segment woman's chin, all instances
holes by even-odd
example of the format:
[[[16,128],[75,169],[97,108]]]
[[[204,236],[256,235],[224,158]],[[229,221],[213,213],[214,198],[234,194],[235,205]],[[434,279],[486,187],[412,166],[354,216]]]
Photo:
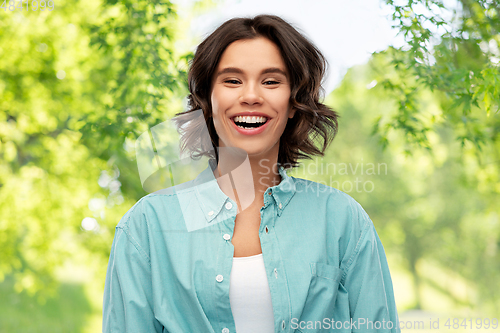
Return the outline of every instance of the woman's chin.
[[[279,149],[279,144],[270,147],[269,142],[271,140],[253,140],[253,142],[248,142],[248,139],[247,142],[233,142],[230,144],[222,144],[225,146],[219,148],[222,154],[231,155],[246,155],[251,160],[259,160],[259,159],[272,161],[273,160],[277,160]]]
[[[272,162],[273,160],[277,160],[278,155],[272,153],[268,150],[257,150],[253,149],[251,150],[246,150],[248,157],[251,161],[255,161],[256,160],[263,163],[266,161]]]

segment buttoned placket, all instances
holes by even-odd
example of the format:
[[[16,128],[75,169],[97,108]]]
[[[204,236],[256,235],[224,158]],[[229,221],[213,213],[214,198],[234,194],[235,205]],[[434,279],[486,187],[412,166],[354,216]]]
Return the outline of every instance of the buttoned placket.
[[[219,321],[218,322],[219,327],[215,328],[216,332],[229,333],[235,333],[236,330],[230,304],[229,291],[230,281],[230,277],[232,266],[232,259],[234,255],[234,247],[231,242],[234,231],[235,220],[236,216],[237,206],[231,199],[227,198],[223,208],[225,211],[232,213],[232,217],[218,223],[219,232],[218,236],[219,240],[216,267],[214,303]]]
[[[275,193],[280,191],[278,185],[267,189],[264,195],[264,205],[260,210],[261,222],[259,230],[259,234],[264,262],[271,295],[275,325],[279,332],[288,332],[290,325],[285,324],[291,322],[291,304],[288,284],[282,258],[274,228],[276,222],[285,207],[281,197]],[[213,326],[216,332],[229,333],[236,331],[231,309],[229,294],[230,277],[234,253],[234,247],[231,242],[234,230],[237,206],[227,195],[226,200],[221,210],[217,213],[212,209],[206,213],[212,222],[217,224],[219,229],[219,244],[217,251],[216,273],[213,279],[213,303],[218,320],[217,327]],[[231,213],[232,217],[219,222],[218,216],[227,214]],[[279,169],[282,177],[287,177],[283,169]]]
[[[287,327],[286,322],[290,322],[291,318],[291,307],[289,291],[281,253],[278,246],[277,236],[274,227],[277,220],[283,207],[279,197],[273,192],[276,187],[271,187],[265,192],[264,199],[264,206],[260,209],[261,219],[261,224],[259,233],[264,262],[267,274],[273,307],[275,327],[278,327],[280,332],[286,332]]]

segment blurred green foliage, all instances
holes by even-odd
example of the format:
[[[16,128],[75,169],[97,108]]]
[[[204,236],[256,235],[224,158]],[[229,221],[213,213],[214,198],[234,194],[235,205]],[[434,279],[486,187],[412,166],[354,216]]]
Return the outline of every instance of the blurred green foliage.
[[[43,331],[31,322],[22,327],[16,326],[16,315],[31,313],[45,331],[66,331],[67,323],[56,319],[58,312],[72,323],[75,331],[83,331],[87,314],[99,311],[105,271],[115,226],[123,214],[146,192],[142,188],[136,167],[134,143],[140,134],[181,110],[187,93],[186,72],[192,54],[181,47],[187,22],[181,20],[173,3],[155,0],[98,0],[76,1],[58,0],[52,12],[7,12],[0,18],[0,282],[0,297],[10,311],[0,309],[0,330]],[[294,174],[320,181],[349,193],[361,203],[373,219],[389,255],[410,275],[412,298],[399,309],[432,308],[444,303],[448,310],[472,309],[487,314],[499,314],[500,230],[499,211],[500,175],[498,46],[499,32],[498,1],[462,0],[454,19],[444,17],[450,11],[438,0],[386,2],[393,10],[395,24],[407,38],[407,46],[376,53],[367,65],[350,68],[341,85],[326,100],[341,113],[340,133],[323,160],[307,162]],[[88,292],[62,281],[75,279],[89,287]],[[96,219],[92,230],[82,229],[83,218]],[[199,1],[194,7],[204,9],[215,4],[211,1]],[[322,164],[326,170],[306,169]]]
[[[500,271],[500,227],[498,218],[500,211],[500,103],[500,5],[499,1],[461,0],[456,2],[435,0],[399,1],[385,0],[392,9],[392,19],[395,26],[405,38],[406,43],[400,48],[391,48],[373,55],[367,69],[348,74],[340,88],[335,91],[333,104],[348,113],[346,121],[357,113],[363,124],[371,117],[372,132],[380,145],[376,148],[368,137],[362,142],[349,142],[353,146],[372,147],[362,155],[386,161],[392,170],[377,187],[377,195],[363,198],[364,205],[373,211],[374,219],[378,219],[390,249],[399,249],[404,264],[412,276],[415,297],[413,306],[417,308],[433,306],[422,299],[423,289],[430,287],[435,291],[448,296],[453,304],[497,315],[500,311],[498,275]],[[461,292],[449,279],[456,273],[465,280]],[[426,270],[431,262],[444,270],[437,277],[432,269]],[[381,147],[387,149],[378,155],[371,154]]]
[[[54,11],[17,11],[2,13],[0,28],[0,282],[8,273],[15,278],[14,289],[19,292],[23,290],[43,301],[57,292],[56,269],[83,252],[82,263],[97,265],[102,279],[116,223],[127,208],[146,193],[138,181],[132,141],[149,127],[180,111],[186,90],[185,77],[189,54],[179,54],[174,45],[178,19],[173,4],[163,1],[62,1],[57,1]],[[90,233],[81,228],[81,223],[84,217],[92,217],[98,223]]]
[[[387,133],[392,130],[400,130],[404,132],[409,143],[430,148],[426,134],[443,121],[455,131],[457,138],[463,145],[470,143],[480,150],[494,142],[498,142],[498,120],[500,88],[500,49],[500,3],[496,0],[458,0],[455,9],[449,6],[455,2],[441,0],[401,1],[385,0],[392,9],[394,25],[405,38],[406,44],[398,49],[390,49],[391,62],[397,70],[388,75],[381,75],[380,82],[389,91],[393,92],[393,98],[398,104],[398,112],[384,119],[380,118],[375,129],[381,136],[382,143],[387,144]],[[415,94],[426,88],[439,92],[443,112],[440,118],[422,115]]]
[[[26,292],[16,293],[12,293],[12,288],[14,284],[12,277],[8,277],[4,283],[0,284],[0,297],[2,300],[0,307],[1,316],[0,327],[1,332],[65,333],[81,331],[80,328],[85,326],[92,309],[92,308],[81,284],[74,284],[64,283],[58,286],[54,297],[48,299],[46,303],[40,304]]]

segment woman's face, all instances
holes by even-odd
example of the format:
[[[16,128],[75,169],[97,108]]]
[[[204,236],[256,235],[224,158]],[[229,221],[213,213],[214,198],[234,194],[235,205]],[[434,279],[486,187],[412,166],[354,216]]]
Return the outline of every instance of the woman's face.
[[[222,55],[212,81],[211,101],[214,125],[219,138],[219,147],[236,147],[245,150],[250,158],[268,159],[275,162],[279,151],[279,141],[289,118],[293,118],[294,110],[290,110],[289,100],[290,96],[290,86],[286,66],[276,45],[266,38],[259,37],[254,39],[236,41],[229,45]]]

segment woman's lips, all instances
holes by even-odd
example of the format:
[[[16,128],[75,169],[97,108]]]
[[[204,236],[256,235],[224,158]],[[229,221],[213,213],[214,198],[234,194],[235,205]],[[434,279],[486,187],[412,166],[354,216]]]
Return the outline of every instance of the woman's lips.
[[[269,118],[267,118],[266,122],[262,125],[258,127],[252,128],[243,128],[238,126],[234,121],[234,116],[232,119],[231,117],[231,122],[236,130],[237,131],[241,134],[246,135],[254,135],[262,133],[265,129],[269,123],[271,119]]]

